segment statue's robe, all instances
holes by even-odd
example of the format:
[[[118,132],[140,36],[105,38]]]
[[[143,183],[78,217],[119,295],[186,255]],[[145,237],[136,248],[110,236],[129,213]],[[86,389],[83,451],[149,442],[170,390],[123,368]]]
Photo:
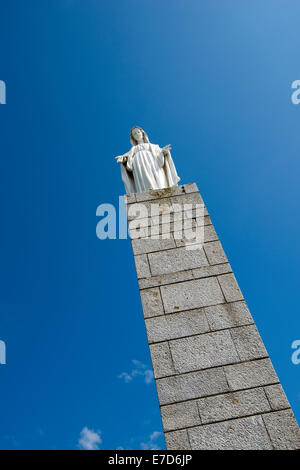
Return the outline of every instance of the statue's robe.
[[[177,174],[175,166],[170,153],[164,154],[162,150],[158,145],[149,143],[141,143],[143,144],[134,145],[126,155],[128,155],[127,162],[121,164],[122,179],[127,193],[133,193],[146,191],[149,189],[161,189],[171,187],[177,185],[180,179]]]

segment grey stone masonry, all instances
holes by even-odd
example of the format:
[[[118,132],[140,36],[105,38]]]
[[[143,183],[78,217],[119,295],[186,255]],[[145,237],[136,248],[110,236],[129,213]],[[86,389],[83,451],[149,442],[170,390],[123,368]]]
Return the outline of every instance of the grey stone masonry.
[[[299,428],[232,270],[196,185],[192,183],[162,190],[151,190],[125,196],[129,228],[148,339],[166,443],[167,450],[227,449],[242,450],[246,449],[273,450],[300,449],[300,433]]]

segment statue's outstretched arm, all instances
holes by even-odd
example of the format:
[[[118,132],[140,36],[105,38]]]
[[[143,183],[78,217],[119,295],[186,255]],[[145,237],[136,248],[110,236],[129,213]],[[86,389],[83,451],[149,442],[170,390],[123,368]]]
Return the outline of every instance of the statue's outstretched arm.
[[[171,145],[170,144],[166,145],[166,146],[162,148],[162,152],[166,155],[170,152],[171,148]]]
[[[128,159],[128,154],[123,154],[125,155],[121,155],[114,158],[116,159],[118,163],[126,163]]]
[[[165,157],[169,155],[170,153],[171,146],[169,145],[164,146],[166,147],[161,148],[157,147],[159,148],[158,159],[158,163],[161,168],[164,166],[165,161]]]
[[[132,171],[132,165],[129,156],[129,154],[125,154],[120,156],[115,157],[118,163],[121,163],[125,165],[127,170]]]

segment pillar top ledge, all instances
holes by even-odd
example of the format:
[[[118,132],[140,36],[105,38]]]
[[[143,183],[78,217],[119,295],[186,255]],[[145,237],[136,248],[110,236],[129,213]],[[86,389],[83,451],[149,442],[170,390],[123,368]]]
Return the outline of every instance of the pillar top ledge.
[[[125,204],[129,204],[147,201],[167,198],[175,196],[178,196],[195,192],[199,192],[196,183],[188,183],[190,184],[178,185],[167,188],[154,190],[155,189],[150,189],[144,192],[125,194],[124,196]]]

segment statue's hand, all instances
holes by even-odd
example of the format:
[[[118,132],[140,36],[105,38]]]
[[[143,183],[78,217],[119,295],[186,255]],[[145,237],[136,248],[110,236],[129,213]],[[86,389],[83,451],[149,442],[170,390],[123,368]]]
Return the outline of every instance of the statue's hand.
[[[163,153],[166,154],[171,150],[171,145],[169,144],[167,145],[166,146],[162,148]]]
[[[121,155],[123,156],[118,156],[114,158],[116,159],[118,163],[126,163],[128,158],[128,156],[126,155]]]

